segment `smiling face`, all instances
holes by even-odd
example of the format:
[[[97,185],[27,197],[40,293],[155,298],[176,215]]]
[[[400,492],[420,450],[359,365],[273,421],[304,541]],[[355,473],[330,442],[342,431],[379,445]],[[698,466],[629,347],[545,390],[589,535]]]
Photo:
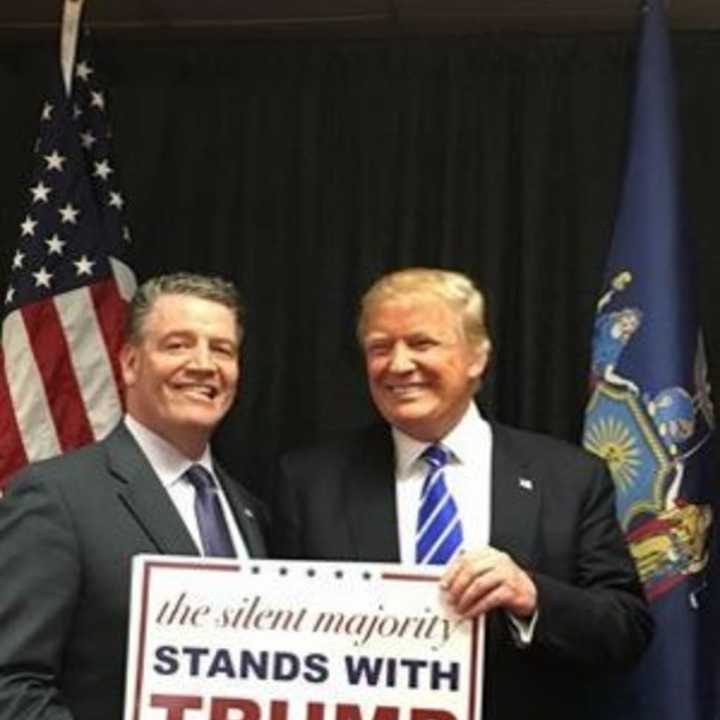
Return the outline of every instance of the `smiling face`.
[[[488,347],[484,344],[473,345],[467,340],[460,314],[441,298],[428,294],[418,294],[380,302],[368,311],[362,339],[370,393],[381,415],[390,423],[409,435],[421,441],[434,442],[444,437],[461,418],[470,402],[488,361]]]
[[[121,364],[126,393],[127,412],[148,428],[165,439],[190,458],[197,458],[203,452],[212,432],[231,406],[235,397],[239,373],[239,346],[238,331],[233,313],[228,307],[216,302],[188,295],[166,294],[158,297],[144,320],[138,341],[126,343],[121,353]]]

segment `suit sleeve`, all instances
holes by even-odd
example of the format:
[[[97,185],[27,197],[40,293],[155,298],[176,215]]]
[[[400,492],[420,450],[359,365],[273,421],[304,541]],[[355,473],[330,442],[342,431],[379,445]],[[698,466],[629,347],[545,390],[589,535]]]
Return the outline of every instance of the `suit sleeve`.
[[[77,541],[64,503],[53,483],[44,483],[29,470],[14,480],[6,497],[0,500],[0,624],[2,631],[0,645],[0,720],[72,720],[72,714],[63,703],[58,687],[66,635],[71,627],[75,602],[80,584]]]
[[[628,666],[637,660],[647,647],[652,636],[653,623],[633,561],[616,518],[613,482],[603,464],[596,471],[586,487],[577,533],[577,546],[574,550],[576,574],[571,584],[538,572],[534,578],[538,591],[539,620],[536,627],[534,645],[559,659],[586,665],[618,667]]]
[[[284,459],[276,464],[273,479],[271,506],[272,527],[269,545],[270,557],[280,559],[296,559],[305,557],[302,539],[299,503],[300,499],[296,490],[296,483],[292,482],[286,466],[288,461]]]

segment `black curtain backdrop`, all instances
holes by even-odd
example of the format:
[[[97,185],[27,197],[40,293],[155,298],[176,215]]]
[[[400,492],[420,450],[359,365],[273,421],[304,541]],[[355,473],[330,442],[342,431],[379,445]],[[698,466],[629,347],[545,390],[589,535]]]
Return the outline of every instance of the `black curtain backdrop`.
[[[219,434],[216,449],[229,468],[253,471],[255,490],[268,494],[264,462],[280,451],[363,423],[373,417],[354,335],[354,314],[360,292],[383,271],[409,265],[433,265],[462,270],[478,280],[489,296],[496,359],[481,399],[494,418],[577,441],[585,399],[593,311],[600,289],[622,170],[634,38],[628,35],[531,36],[519,35],[458,38],[259,42],[198,34],[159,38],[99,34],[96,38],[97,61],[108,81],[118,169],[128,201],[134,237],[134,266],[139,277],[181,269],[221,274],[238,282],[251,308],[240,399]],[[720,33],[675,34],[690,210],[702,261],[697,281],[715,388],[720,387],[720,317],[714,279],[720,270],[717,230],[720,220]],[[4,40],[0,45],[0,213],[2,287],[19,234],[41,105],[56,52],[54,38]]]

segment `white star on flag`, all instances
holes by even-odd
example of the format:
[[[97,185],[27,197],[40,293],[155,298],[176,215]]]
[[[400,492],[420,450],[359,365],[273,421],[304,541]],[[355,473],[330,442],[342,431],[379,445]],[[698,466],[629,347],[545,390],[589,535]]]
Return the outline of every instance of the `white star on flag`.
[[[96,107],[101,110],[105,110],[105,102],[104,97],[102,92],[93,91],[89,94],[91,94],[91,106]]]
[[[113,173],[113,169],[110,166],[108,160],[102,160],[102,161],[94,163],[95,170],[94,175],[101,178],[103,180],[107,180],[110,174]]]
[[[47,186],[40,180],[36,185],[30,188],[30,192],[32,193],[33,197],[33,203],[41,202],[46,203],[48,202],[49,193],[51,192],[51,188]]]
[[[15,289],[11,286],[9,286],[6,292],[5,301],[6,304],[10,304],[13,300],[15,293]]]
[[[20,227],[22,232],[21,236],[24,237],[28,236],[31,237],[35,235],[35,229],[38,223],[38,221],[33,220],[30,215],[26,215],[26,216]]]
[[[64,207],[57,209],[61,217],[61,224],[77,224],[77,217],[80,211],[69,203]]]
[[[120,192],[110,192],[108,204],[110,207],[114,207],[118,209],[122,209],[124,205],[124,201]]]
[[[92,269],[95,263],[95,262],[88,259],[86,255],[82,255],[79,260],[73,262],[76,268],[78,276],[85,275],[92,275]]]
[[[52,118],[52,112],[54,107],[51,103],[47,102],[43,105],[41,120],[46,121],[50,121]]]
[[[47,170],[56,170],[62,172],[64,168],[63,169],[63,164],[67,158],[59,154],[57,150],[53,150],[52,154],[43,156],[47,163]]]
[[[36,287],[44,286],[45,287],[50,288],[50,282],[53,276],[52,274],[47,272],[46,268],[43,265],[38,272],[32,274],[36,281]]]
[[[66,242],[60,240],[58,234],[55,234],[45,240],[45,242],[48,247],[48,255],[54,254],[63,255],[63,247],[65,246]]]
[[[23,253],[19,250],[17,250],[14,256],[12,266],[13,269],[22,269],[25,256],[25,253]]]
[[[83,113],[82,109],[76,104],[73,107],[73,119],[77,120]]]
[[[87,130],[87,131],[80,133],[80,140],[82,147],[89,150],[97,141],[91,130]]]
[[[69,201],[66,205],[58,210],[61,216],[61,223],[64,224],[70,223],[71,224],[76,224],[79,213],[79,209],[75,208]]]
[[[85,61],[82,61],[77,65],[75,73],[77,77],[86,82],[87,82],[90,76],[94,71],[92,67]]]

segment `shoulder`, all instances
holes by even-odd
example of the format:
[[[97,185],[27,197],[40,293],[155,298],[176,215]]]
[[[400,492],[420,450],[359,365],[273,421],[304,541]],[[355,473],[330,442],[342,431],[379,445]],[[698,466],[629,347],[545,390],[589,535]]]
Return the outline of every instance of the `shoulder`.
[[[108,483],[99,480],[104,450],[97,443],[52,459],[31,463],[11,478],[6,492],[0,503],[0,539],[6,539],[16,547],[33,548],[43,547],[51,554],[61,547],[69,548],[77,534],[78,528],[85,525],[88,519],[98,518],[98,508],[107,508],[109,504]]]
[[[496,450],[507,454],[523,464],[541,465],[550,466],[565,473],[574,471],[581,474],[596,473],[606,473],[607,467],[603,460],[580,446],[548,435],[512,427],[492,422],[491,427]]]
[[[44,492],[51,496],[86,497],[103,488],[105,484],[97,481],[100,476],[109,472],[109,449],[112,445],[117,431],[113,431],[109,437],[55,457],[31,463],[20,470],[10,479],[3,502],[30,490]]]
[[[346,433],[316,444],[294,449],[281,456],[280,463],[284,468],[329,467],[356,462],[366,458],[370,455],[388,454],[392,457],[392,439],[390,430],[387,425],[378,423]]]
[[[11,490],[16,485],[31,481],[38,482],[71,482],[78,479],[78,474],[90,467],[99,465],[105,462],[106,453],[102,442],[96,442],[78,449],[70,451],[62,455],[48,459],[34,462],[19,471],[12,479],[10,483]]]

